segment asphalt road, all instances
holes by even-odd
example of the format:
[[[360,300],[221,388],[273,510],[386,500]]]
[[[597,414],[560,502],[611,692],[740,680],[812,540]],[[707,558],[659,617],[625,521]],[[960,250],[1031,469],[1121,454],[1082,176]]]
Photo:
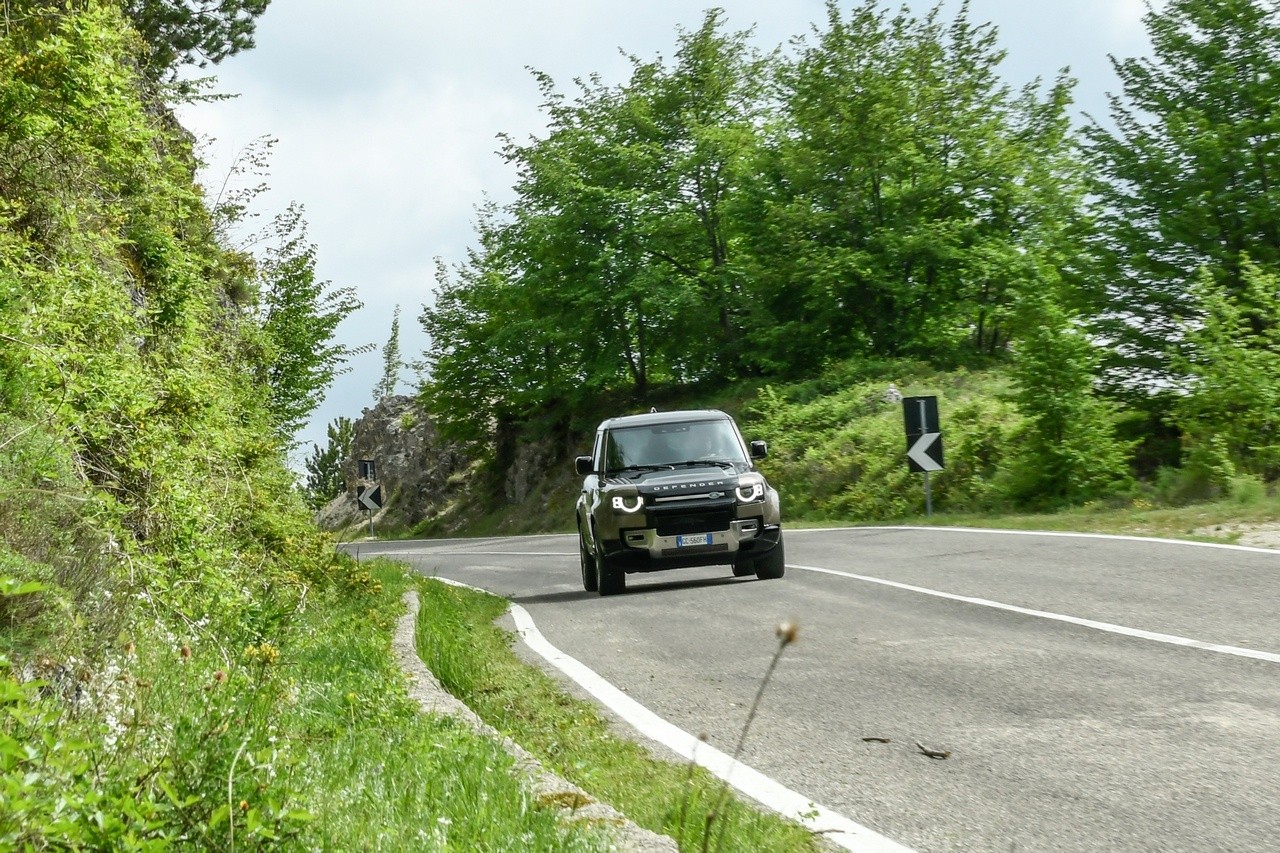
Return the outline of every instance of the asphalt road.
[[[935,529],[787,530],[787,576],[774,582],[732,578],[727,567],[628,576],[628,593],[604,599],[581,590],[574,536],[369,543],[358,546],[363,557],[380,552],[405,560],[417,570],[487,589],[525,607],[545,639],[666,720],[731,754],[776,645],[775,625],[786,618],[799,622],[799,640],[784,651],[741,752],[742,762],[820,804],[916,851],[1280,851],[1280,552],[1151,541]],[[916,744],[951,755],[931,760]]]

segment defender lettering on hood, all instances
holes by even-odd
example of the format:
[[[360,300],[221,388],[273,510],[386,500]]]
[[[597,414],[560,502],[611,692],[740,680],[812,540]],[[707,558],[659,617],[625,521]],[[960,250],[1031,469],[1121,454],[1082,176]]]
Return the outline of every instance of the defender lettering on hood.
[[[666,485],[650,485],[642,486],[642,490],[657,493],[661,493],[679,489],[682,490],[695,490],[701,488],[714,488],[718,487],[729,488],[733,488],[736,484],[736,480],[731,481],[714,481],[702,482],[682,483]]]

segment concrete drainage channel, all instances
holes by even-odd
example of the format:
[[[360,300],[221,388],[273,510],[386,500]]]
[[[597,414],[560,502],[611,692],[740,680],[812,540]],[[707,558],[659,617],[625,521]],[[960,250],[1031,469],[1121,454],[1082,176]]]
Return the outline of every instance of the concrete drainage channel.
[[[409,676],[408,694],[428,713],[451,715],[467,723],[479,734],[498,740],[514,758],[518,771],[530,778],[535,801],[541,805],[557,808],[568,821],[583,821],[609,829],[615,840],[617,850],[623,853],[677,853],[678,847],[672,838],[639,827],[609,805],[595,800],[579,788],[547,770],[522,747],[482,721],[469,707],[446,691],[417,655],[415,641],[415,628],[419,605],[416,593],[408,590],[404,596],[408,611],[398,622],[393,641],[393,649],[403,669]]]

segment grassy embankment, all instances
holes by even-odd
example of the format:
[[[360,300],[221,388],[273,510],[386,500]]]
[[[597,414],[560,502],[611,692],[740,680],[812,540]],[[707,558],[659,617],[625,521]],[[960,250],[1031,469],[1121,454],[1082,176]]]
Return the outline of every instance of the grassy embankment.
[[[71,681],[57,672],[27,683],[0,682],[0,849],[451,850],[533,850],[588,851],[609,849],[607,842],[594,827],[567,825],[533,801],[503,747],[449,718],[426,715],[406,695],[404,676],[390,654],[390,636],[410,580],[399,565],[376,564],[353,571],[353,584],[315,597],[271,638],[240,650],[213,643],[177,644],[160,635],[138,636],[102,661],[103,671],[80,670]]]

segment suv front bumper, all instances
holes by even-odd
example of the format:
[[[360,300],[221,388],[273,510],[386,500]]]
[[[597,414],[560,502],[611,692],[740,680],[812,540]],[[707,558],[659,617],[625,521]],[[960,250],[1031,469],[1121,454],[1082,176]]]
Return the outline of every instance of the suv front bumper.
[[[740,556],[750,555],[751,559],[764,555],[779,543],[780,525],[765,525],[759,517],[732,520],[728,529],[698,534],[659,535],[657,528],[624,529],[619,542],[606,544],[605,550],[610,559],[629,572],[645,572],[669,569],[732,563]],[[685,544],[692,538],[703,535],[707,538],[705,544]]]

